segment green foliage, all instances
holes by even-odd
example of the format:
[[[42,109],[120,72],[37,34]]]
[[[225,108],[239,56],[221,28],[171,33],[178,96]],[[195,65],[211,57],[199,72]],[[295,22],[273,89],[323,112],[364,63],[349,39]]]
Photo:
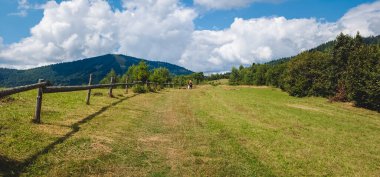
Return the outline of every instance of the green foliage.
[[[206,77],[205,79],[209,81],[224,79],[229,79],[230,75],[230,73],[218,74],[219,73],[215,74],[212,74]]]
[[[270,86],[273,86],[278,87],[284,89],[284,76],[287,65],[286,62],[285,64],[281,64],[270,66],[269,67],[266,73],[266,84]]]
[[[134,85],[132,89],[134,93],[147,93],[149,89],[144,85],[138,84],[136,85]]]
[[[247,85],[268,85],[278,87],[286,91],[291,95],[300,97],[309,96],[316,96],[329,97],[334,101],[354,101],[357,106],[368,108],[380,111],[380,50],[379,45],[380,37],[372,37],[363,39],[359,33],[354,37],[347,35],[341,34],[337,36],[336,40],[322,45],[314,49],[302,53],[289,59],[287,58],[265,64],[259,65],[254,64],[249,67],[240,66],[239,69],[233,68],[230,75],[229,80],[229,85],[238,85],[242,84]]]
[[[168,69],[164,68],[156,68],[157,69],[154,69],[152,74],[151,74],[150,79],[153,83],[154,82],[161,84],[166,83],[170,81],[170,74]]]
[[[196,72],[198,73],[193,73],[189,76],[188,77],[189,80],[193,80],[195,84],[199,84],[203,82],[205,79],[204,73],[202,72]]]
[[[241,78],[239,72],[239,70],[234,67],[233,66],[229,79],[229,84],[232,85],[238,85],[240,82]]]
[[[147,82],[150,74],[149,69],[147,65],[144,61],[142,61],[137,65],[133,65],[129,67],[126,73],[122,76],[121,80],[125,82],[128,77],[128,82],[138,81]]]
[[[347,93],[349,99],[355,101],[356,105],[359,106],[369,108],[369,109],[380,110],[380,51],[378,47],[370,46],[361,46],[350,55],[347,68],[346,83]]]
[[[134,76],[132,77],[136,79],[136,80],[144,82],[148,81],[149,75],[150,73],[149,72],[148,65],[143,61],[141,61],[133,70],[132,76]]]
[[[185,86],[186,85],[188,80],[187,79],[185,76],[177,76],[173,78],[173,79],[174,84],[181,86]]]
[[[202,83],[206,78],[203,73],[204,72],[198,72],[200,73],[195,73],[188,75],[177,76],[173,78],[173,83],[177,85],[183,86],[187,85],[188,81],[191,80],[194,82],[192,83],[198,84]]]
[[[253,75],[254,79],[253,78],[253,83],[256,85],[266,85],[266,73],[268,69],[268,65],[254,65],[251,67],[254,67],[253,71],[255,71]]]
[[[109,84],[111,82],[111,78],[113,78],[114,83],[118,83],[120,80],[120,78],[116,73],[114,69],[110,69],[112,70],[100,81],[100,84]]]
[[[321,52],[304,52],[294,58],[288,63],[286,73],[285,72],[284,84],[285,90],[289,92],[293,96],[297,96],[301,97],[306,96],[329,96],[331,91],[330,84],[328,79],[327,70],[330,64],[331,60],[329,55]]]
[[[134,73],[135,71],[136,65],[131,65],[133,66],[130,66],[125,74],[123,75],[121,80],[126,81],[128,78],[128,83],[130,83],[134,81],[137,81],[137,79]]]

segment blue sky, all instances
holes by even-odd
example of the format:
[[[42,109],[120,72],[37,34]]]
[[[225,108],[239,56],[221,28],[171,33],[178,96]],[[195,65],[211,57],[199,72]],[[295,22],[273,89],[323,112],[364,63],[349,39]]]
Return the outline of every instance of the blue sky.
[[[380,35],[380,0],[219,0],[64,0],[49,1],[43,0],[0,0],[0,67],[17,68],[29,68],[53,63],[69,61],[111,53],[118,53],[147,59],[164,61],[183,66],[195,71],[216,72],[229,70],[232,66],[247,65],[254,63],[263,63],[283,57],[289,57],[333,39],[341,32],[352,35],[359,31],[363,36]]]
[[[200,18],[196,20],[197,27],[201,29],[209,29],[215,27],[222,29],[228,27],[233,21],[235,17],[245,18],[243,19],[255,18],[265,16],[283,16],[287,18],[315,18],[332,22],[336,21],[346,13],[348,9],[352,8],[360,4],[368,2],[373,2],[373,0],[288,0],[283,2],[277,3],[261,3],[253,4],[247,7],[243,8],[228,10],[214,10],[206,13]],[[191,4],[191,1],[187,2],[187,3]]]
[[[287,0],[287,1],[276,3],[262,3],[252,4],[247,7],[225,10],[212,10],[203,12],[195,21],[196,29],[223,29],[229,27],[236,17],[247,19],[265,16],[283,16],[287,18],[315,18],[328,21],[335,21],[344,15],[347,10],[363,3],[369,2],[373,2],[373,0]],[[5,44],[16,42],[25,37],[29,36],[30,28],[37,24],[43,16],[43,9],[31,9],[27,10],[27,16],[23,17],[10,14],[19,12],[17,0],[0,0],[0,23],[5,24],[0,29],[0,36],[2,36]],[[108,0],[109,3],[115,8],[121,9],[122,2],[119,0]],[[194,6],[193,0],[182,0],[181,2],[190,7]],[[42,4],[46,2],[46,0],[28,0],[32,4]],[[57,2],[61,2],[63,0],[57,0]]]

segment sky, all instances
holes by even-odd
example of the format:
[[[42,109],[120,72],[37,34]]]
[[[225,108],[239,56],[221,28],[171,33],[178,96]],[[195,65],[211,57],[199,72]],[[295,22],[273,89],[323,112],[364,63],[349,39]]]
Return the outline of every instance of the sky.
[[[196,0],[57,0],[53,1],[41,0],[0,0],[0,67],[24,69],[56,63],[76,60],[110,53],[127,55],[152,60],[164,61],[183,66],[194,71],[211,72],[221,72],[230,70],[232,66],[247,65],[254,63],[263,63],[285,57],[293,56],[303,51],[317,46],[325,42],[332,40],[341,32],[352,35],[358,32],[364,36],[375,36],[380,34],[380,0],[374,0]]]

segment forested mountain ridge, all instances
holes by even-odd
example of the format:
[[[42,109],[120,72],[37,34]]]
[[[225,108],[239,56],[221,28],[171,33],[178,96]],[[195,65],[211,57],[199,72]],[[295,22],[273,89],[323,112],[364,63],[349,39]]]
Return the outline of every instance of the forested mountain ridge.
[[[176,75],[185,75],[193,73],[193,72],[187,69],[170,63],[140,59],[133,57],[122,55],[107,54],[106,55],[64,63],[60,63],[26,70],[20,70],[0,68],[0,87],[11,87],[35,83],[40,78],[50,81],[53,85],[80,85],[88,83],[88,78],[91,73],[93,74],[93,83],[97,83],[108,74],[112,68],[119,75],[123,75],[131,65],[136,65],[142,60],[146,62],[150,69],[162,67],[169,69],[170,73]]]
[[[332,50],[335,44],[335,40],[331,41],[329,41],[318,46],[307,51],[312,52],[317,51],[324,52],[328,52]],[[380,35],[376,36],[372,36],[363,38],[363,43],[367,44],[368,45],[380,45]],[[294,58],[294,56],[292,57],[287,57],[278,59],[267,62],[266,64],[271,65],[281,64],[289,61],[293,58]]]

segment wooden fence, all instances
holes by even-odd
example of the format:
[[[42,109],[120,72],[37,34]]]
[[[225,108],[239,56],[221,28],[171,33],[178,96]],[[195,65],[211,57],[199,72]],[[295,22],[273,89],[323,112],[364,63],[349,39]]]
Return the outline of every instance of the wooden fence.
[[[157,88],[158,83],[154,82],[149,82],[135,81],[131,83],[127,83],[127,78],[125,83],[114,83],[114,79],[112,76],[111,79],[110,84],[102,84],[92,85],[92,75],[90,75],[89,82],[87,86],[49,86],[48,82],[42,79],[38,79],[38,83],[29,85],[22,86],[11,88],[4,90],[0,90],[0,98],[1,98],[18,93],[27,91],[37,89],[37,95],[35,112],[33,120],[34,123],[41,123],[41,111],[43,94],[51,93],[68,92],[88,90],[88,93],[86,99],[86,104],[88,105],[90,104],[91,90],[99,88],[109,88],[108,95],[110,97],[114,97],[112,92],[114,88],[118,86],[122,86],[125,88],[125,92],[128,93],[128,87],[139,84],[143,85],[144,83],[148,86],[152,84]],[[174,83],[164,83],[163,86],[169,86],[174,87]]]

